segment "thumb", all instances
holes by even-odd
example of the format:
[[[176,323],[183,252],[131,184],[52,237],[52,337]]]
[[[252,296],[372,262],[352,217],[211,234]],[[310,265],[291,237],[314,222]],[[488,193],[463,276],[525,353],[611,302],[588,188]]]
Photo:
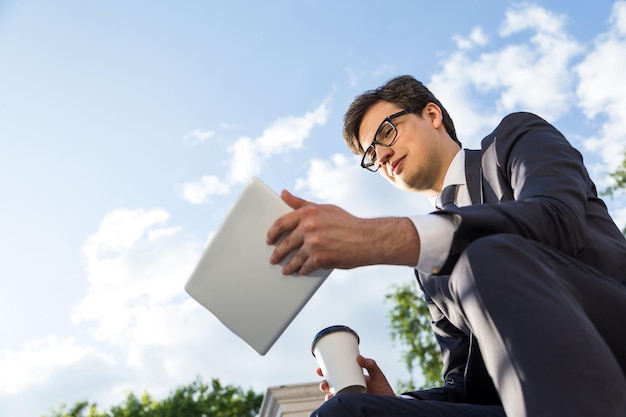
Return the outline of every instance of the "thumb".
[[[309,204],[311,204],[310,202],[301,198],[295,196],[288,191],[287,190],[283,190],[281,194],[281,197],[291,208],[296,209],[300,208]]]
[[[370,359],[372,358],[367,358],[359,354],[357,357],[357,360],[358,364],[367,370],[369,375],[375,374],[378,373],[382,373],[381,369],[380,369],[375,361],[376,360]]]

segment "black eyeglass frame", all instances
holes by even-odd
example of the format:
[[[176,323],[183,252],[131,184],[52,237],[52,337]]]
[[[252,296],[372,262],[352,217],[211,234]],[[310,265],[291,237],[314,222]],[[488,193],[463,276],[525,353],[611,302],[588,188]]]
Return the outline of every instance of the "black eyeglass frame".
[[[381,164],[377,164],[374,162],[370,163],[366,163],[365,160],[367,154],[370,149],[373,149],[375,153],[375,146],[377,145],[385,147],[389,147],[393,145],[397,139],[398,135],[397,127],[392,120],[399,117],[403,115],[412,113],[412,110],[405,109],[389,116],[384,119],[379,126],[374,136],[374,140],[373,141],[364,152],[361,162],[361,167],[366,169],[372,172],[377,172]],[[385,123],[388,123],[392,125],[396,133],[395,136],[390,143],[386,144],[378,141],[376,139],[380,131]],[[373,166],[376,169],[372,169]]]

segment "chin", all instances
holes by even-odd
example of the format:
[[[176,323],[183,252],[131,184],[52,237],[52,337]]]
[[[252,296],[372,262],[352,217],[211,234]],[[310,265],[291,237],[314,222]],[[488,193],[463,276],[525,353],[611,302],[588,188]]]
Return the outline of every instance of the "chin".
[[[414,189],[407,184],[399,177],[395,177],[385,176],[385,179],[390,183],[396,188],[402,191],[414,191]]]
[[[418,192],[418,190],[405,183],[399,183],[395,185],[397,186],[395,187],[402,191],[411,192]]]

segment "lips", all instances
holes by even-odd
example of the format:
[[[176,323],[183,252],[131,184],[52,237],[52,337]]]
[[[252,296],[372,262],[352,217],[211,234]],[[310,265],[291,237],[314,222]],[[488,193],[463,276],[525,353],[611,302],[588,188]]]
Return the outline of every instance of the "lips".
[[[392,174],[396,176],[397,172],[401,167],[405,158],[406,157],[402,157],[392,162],[391,166],[392,170]]]

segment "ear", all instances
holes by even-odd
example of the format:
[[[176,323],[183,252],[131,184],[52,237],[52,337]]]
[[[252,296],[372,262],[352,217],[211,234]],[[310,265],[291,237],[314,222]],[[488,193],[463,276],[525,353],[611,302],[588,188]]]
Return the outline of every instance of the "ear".
[[[432,122],[434,128],[437,129],[443,124],[443,115],[442,111],[440,107],[434,103],[430,102],[426,106],[423,113],[426,118]]]

